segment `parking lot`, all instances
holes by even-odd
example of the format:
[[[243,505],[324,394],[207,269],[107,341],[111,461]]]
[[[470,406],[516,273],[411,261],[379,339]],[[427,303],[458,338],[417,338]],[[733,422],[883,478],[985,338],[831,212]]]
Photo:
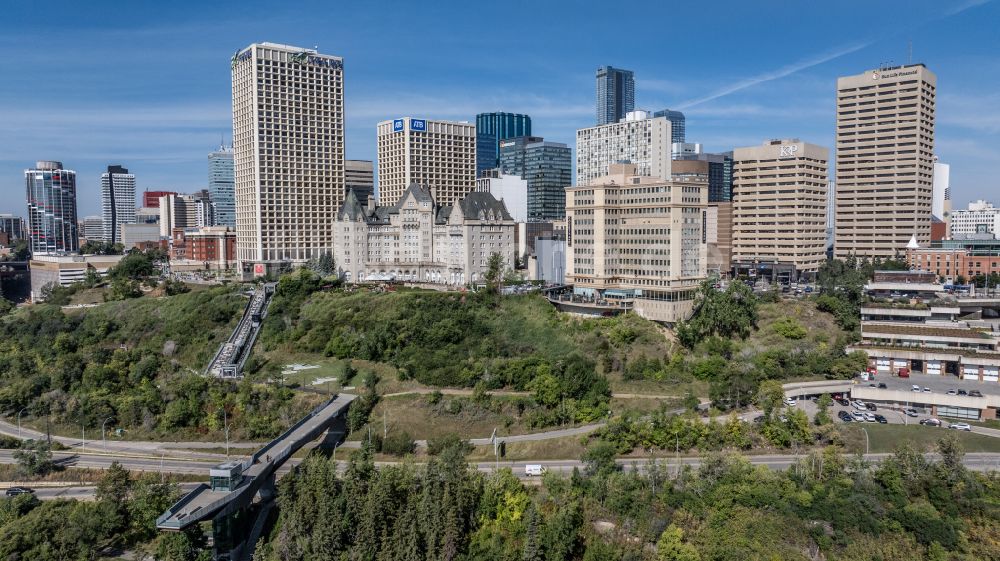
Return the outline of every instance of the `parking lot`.
[[[872,384],[877,385],[881,383],[886,384],[887,389],[909,391],[913,385],[918,385],[922,388],[926,387],[930,389],[931,393],[946,394],[949,389],[978,390],[984,395],[1000,395],[1000,384],[993,382],[983,382],[968,380],[964,380],[952,375],[939,375],[913,374],[908,378],[901,378],[886,374],[877,374],[872,382],[859,381],[858,385],[868,386]]]

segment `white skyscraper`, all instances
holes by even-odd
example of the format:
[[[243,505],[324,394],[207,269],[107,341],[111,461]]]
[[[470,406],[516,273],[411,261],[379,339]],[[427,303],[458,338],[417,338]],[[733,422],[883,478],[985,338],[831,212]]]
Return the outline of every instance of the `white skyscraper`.
[[[608,176],[611,164],[626,162],[636,164],[636,175],[671,180],[671,122],[665,117],[650,118],[647,111],[635,111],[630,113],[622,121],[577,130],[577,186],[588,185],[591,180]]]
[[[950,201],[950,165],[934,161],[933,184],[932,215],[941,219],[945,219],[951,210]]]
[[[233,144],[235,177],[237,256],[245,272],[252,264],[254,274],[260,275],[290,263],[299,263],[332,251],[335,217],[345,193],[344,149],[344,92],[343,59],[304,48],[261,42],[241,50],[232,58]]]
[[[429,188],[436,203],[443,205],[451,205],[474,190],[476,173],[476,125],[466,122],[428,120],[405,117],[377,123],[378,159],[378,199],[381,205],[395,204],[412,182]]]
[[[136,189],[135,176],[125,168],[119,165],[109,165],[106,172],[102,174],[101,183],[102,216],[103,224],[103,241],[110,243],[120,243],[120,225],[125,224],[134,224],[136,220]]]

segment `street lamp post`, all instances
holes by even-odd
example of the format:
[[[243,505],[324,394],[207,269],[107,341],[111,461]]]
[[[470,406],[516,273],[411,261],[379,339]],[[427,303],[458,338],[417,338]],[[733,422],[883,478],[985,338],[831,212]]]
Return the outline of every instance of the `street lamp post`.
[[[85,420],[81,422],[82,432],[81,447],[82,453],[86,453],[86,447],[85,449],[86,444],[85,437]]]
[[[105,452],[107,452],[107,448],[106,435],[105,430],[107,422],[113,419],[113,417],[109,417],[102,422],[101,430],[101,434],[104,448]]]
[[[27,410],[27,408],[22,408],[17,414],[17,422],[18,438],[20,441],[21,437],[21,427],[20,420],[21,414]]]
[[[866,439],[866,449],[865,453],[866,457],[868,456],[870,449],[870,442],[869,435],[867,431],[864,427],[862,427],[862,431],[864,432]]]

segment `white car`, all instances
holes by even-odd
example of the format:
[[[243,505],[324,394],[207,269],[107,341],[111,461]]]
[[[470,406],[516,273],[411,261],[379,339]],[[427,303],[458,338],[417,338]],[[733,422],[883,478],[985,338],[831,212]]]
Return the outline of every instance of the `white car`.
[[[854,400],[856,401],[852,402],[852,406],[856,409],[860,411],[862,411],[866,410],[866,406],[865,403],[859,400]]]
[[[928,387],[924,387],[922,391],[925,393],[931,393],[931,389]]]
[[[536,476],[540,476],[544,474],[545,470],[544,466],[537,464],[529,464],[525,466],[525,474],[527,477]]]
[[[957,395],[957,390],[953,389],[950,389],[946,391],[947,395]]]
[[[858,422],[862,422],[866,420],[865,418],[865,414],[859,411],[854,411],[852,414],[854,421]]]
[[[912,391],[915,392],[919,392],[921,391],[921,387],[918,385],[914,385],[916,384],[912,385]]]
[[[957,430],[967,431],[971,431],[971,426],[967,423],[953,423],[949,425],[949,428]]]
[[[876,419],[873,413],[863,413],[863,417],[866,422],[876,422]]]
[[[795,400],[794,400],[791,398],[786,398],[785,400],[785,404],[790,407],[794,407],[796,404]]]

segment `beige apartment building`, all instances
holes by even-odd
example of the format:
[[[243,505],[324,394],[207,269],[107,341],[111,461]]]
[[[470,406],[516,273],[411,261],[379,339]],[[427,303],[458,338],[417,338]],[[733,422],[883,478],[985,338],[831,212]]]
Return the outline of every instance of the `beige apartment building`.
[[[671,122],[665,117],[652,117],[647,111],[634,111],[627,114],[625,118],[617,122],[577,130],[577,168],[576,181],[578,186],[587,185],[595,180],[610,175],[610,165],[622,162],[635,163],[637,175],[669,180],[671,176]]]
[[[897,67],[871,70],[858,75],[838,78],[836,156],[835,256],[843,258],[849,255],[892,257],[905,250],[908,241],[914,236],[920,245],[930,243],[933,189],[936,76],[921,63]]]
[[[258,43],[239,51],[232,59],[232,88],[237,258],[244,270],[259,276],[289,264],[301,263],[333,250],[334,217],[345,196],[344,145],[344,83],[342,58],[302,48],[271,43]]]
[[[732,258],[736,272],[772,273],[777,277],[795,280],[804,275],[812,277],[826,258],[826,224],[828,181],[828,149],[795,139],[768,141],[759,146],[734,149],[732,220]]]
[[[692,313],[695,294],[700,284],[706,277],[707,252],[703,228],[703,214],[707,208],[708,190],[707,183],[693,178],[677,178],[673,180],[638,175],[636,164],[610,164],[610,175],[592,180],[589,185],[567,187],[566,282],[572,284],[575,296],[602,305],[616,306],[634,310],[647,319],[673,324]]]
[[[441,205],[452,205],[474,190],[476,174],[476,125],[466,122],[440,121],[405,117],[381,122],[377,126],[378,200],[381,205],[394,205],[413,182],[428,187],[435,202]]]

